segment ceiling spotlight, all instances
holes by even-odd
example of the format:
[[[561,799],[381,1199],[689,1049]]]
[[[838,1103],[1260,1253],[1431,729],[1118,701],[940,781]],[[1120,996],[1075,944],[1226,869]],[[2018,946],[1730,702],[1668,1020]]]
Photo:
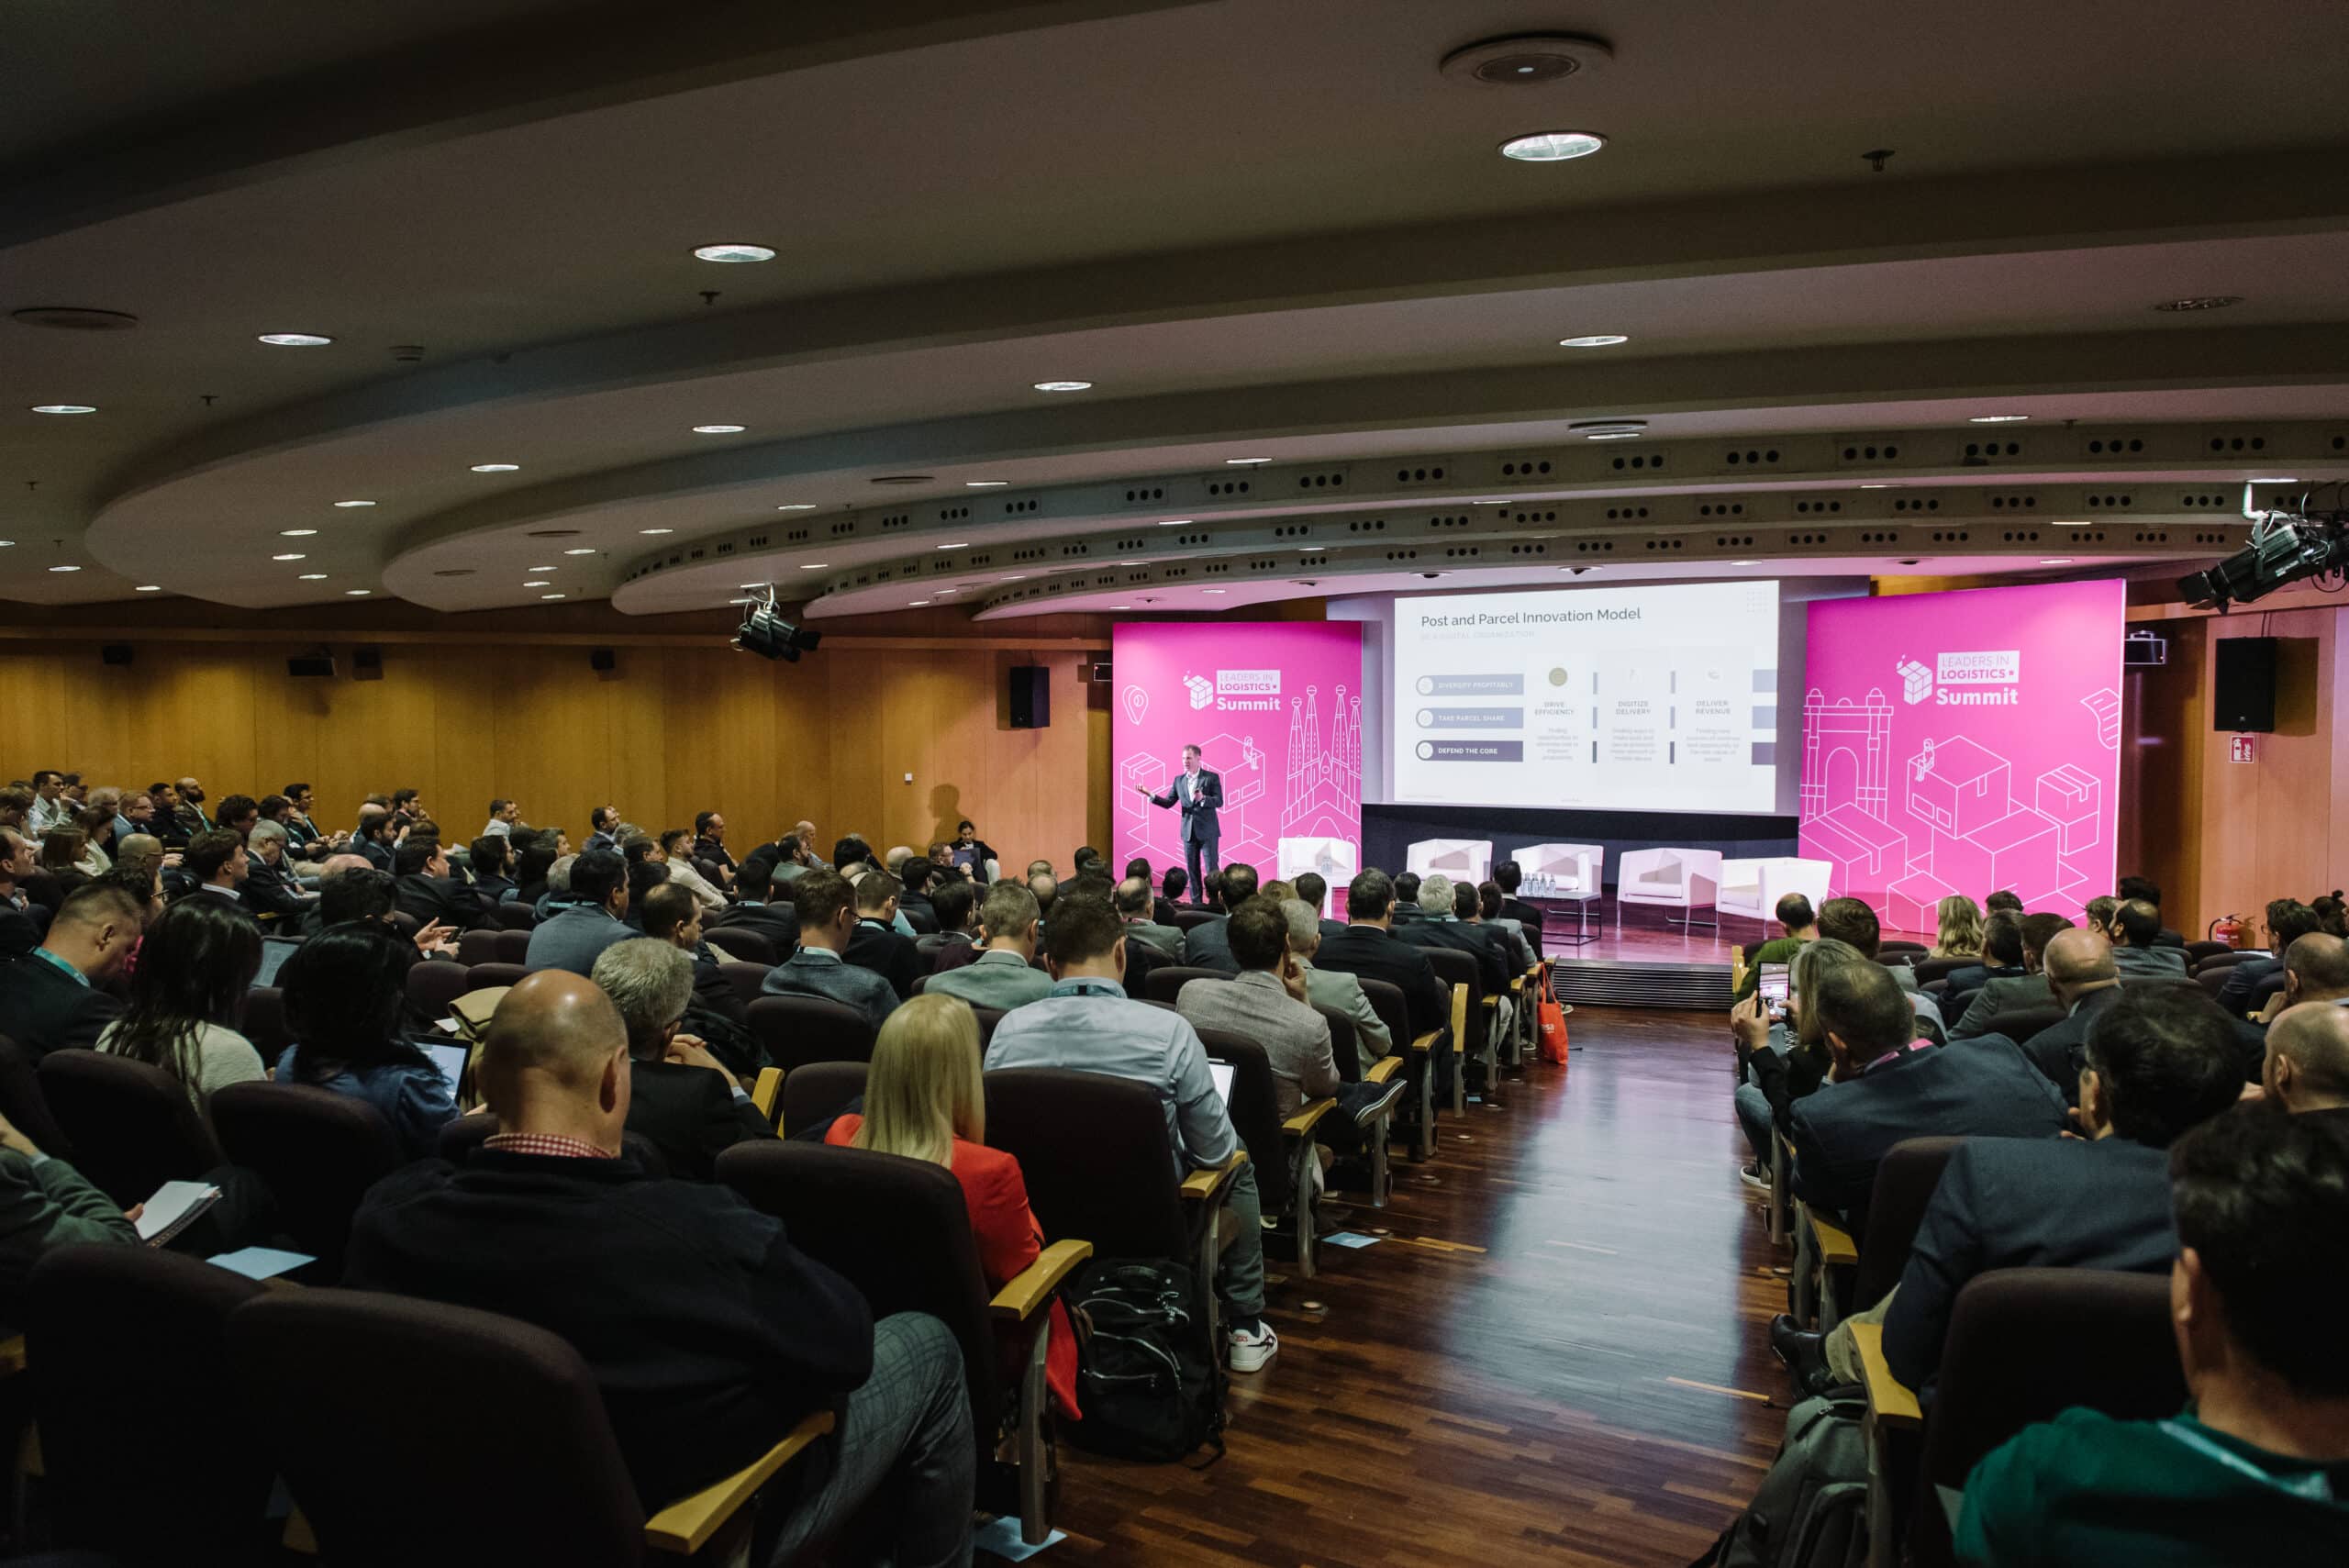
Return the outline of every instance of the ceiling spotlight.
[[[492,462],[471,465],[471,471],[479,473],[517,472],[519,465],[507,462]]]
[[[552,585],[550,581],[541,579],[525,580],[521,585],[527,588],[545,588]]]
[[[908,607],[922,607],[930,605],[931,601],[928,599],[924,599],[908,602]]]
[[[327,580],[328,574],[322,573],[301,573],[296,580],[305,581],[322,581]]]
[[[1325,552],[1328,547],[1313,546],[1300,547],[1300,552]]]
[[[541,600],[561,600],[566,596],[562,592],[540,594]]]
[[[287,562],[303,560],[306,557],[301,552],[284,552],[273,555],[272,560],[279,562]]]
[[[1126,611],[1130,609],[1130,606],[1121,605],[1113,605],[1108,607],[1112,611]]]
[[[367,596],[372,594],[372,590],[365,588],[354,588],[344,591],[347,596]]]
[[[733,641],[733,647],[771,661],[798,662],[802,652],[815,650],[820,642],[820,633],[807,630],[783,619],[769,601],[751,601]]]
[[[48,570],[53,573],[67,573],[79,572],[82,568],[74,564],[59,564],[50,566]]]
[[[258,340],[265,345],[303,348],[327,346],[335,341],[332,338],[316,334],[294,332],[259,334]]]
[[[1076,393],[1091,389],[1094,384],[1088,381],[1075,380],[1049,380],[1033,384],[1033,390],[1044,393]]]
[[[666,535],[674,533],[675,529],[669,528],[646,528],[639,530],[641,535],[651,536]]]
[[[344,509],[373,507],[377,504],[374,500],[356,499],[336,501],[333,505],[336,508]]]
[[[281,537],[310,537],[316,535],[318,530],[312,528],[291,528],[281,531]]]
[[[15,542],[13,539],[0,539],[0,548],[10,548],[14,546]]]
[[[1008,486],[1011,482],[997,480],[964,481],[967,488],[992,488]]]
[[[2297,478],[2290,476],[2277,476],[2273,477],[2256,477],[2246,482],[2254,484],[2277,484],[2300,483]]]
[[[747,428],[738,424],[706,424],[692,427],[693,433],[709,435],[741,433]]]
[[[954,542],[939,544],[936,548],[941,550],[948,550],[963,549],[969,547],[968,541],[958,541]]]
[[[1582,131],[1551,131],[1522,135],[1503,142],[1498,149],[1502,156],[1516,161],[1543,163],[1571,161],[1595,154],[1606,145],[1606,138],[1599,134]]]
[[[580,556],[592,555],[597,552],[591,547],[577,547],[566,550],[562,552],[568,556]]]
[[[798,511],[817,509],[815,504],[785,504],[777,506],[775,509],[781,511]]]
[[[1739,560],[1730,562],[1732,566],[1741,567],[1749,567],[1760,564],[1759,561],[1750,560]]]
[[[1214,595],[1224,595],[1228,591],[1221,588],[1208,588],[1203,590],[1204,594]]]
[[[1163,519],[1159,521],[1158,526],[1191,526],[1193,519]]]
[[[1232,458],[1224,460],[1227,465],[1235,466],[1257,466],[1268,464],[1274,462],[1274,458],[1260,456]]]
[[[2220,295],[2201,296],[2187,296],[2156,303],[2153,307],[2156,311],[2165,313],[2191,313],[2225,308],[2242,303],[2243,296]]]
[[[804,570],[829,570],[829,563],[819,562],[803,563],[799,569]]]
[[[1875,483],[1871,484],[1862,484],[1858,488],[1865,490],[1874,490],[1896,487],[1895,485],[1886,483]]]
[[[1009,582],[1026,581],[1028,574],[1008,574],[1001,580]]]
[[[92,414],[97,411],[96,406],[72,404],[32,405],[30,411],[39,414],[65,416]]]
[[[546,565],[544,566],[532,566],[526,569],[534,573],[551,572],[560,569],[556,566]]]
[[[148,584],[137,586],[134,591],[140,593],[154,593],[162,591],[161,585]]]
[[[769,261],[776,256],[776,250],[766,247],[744,243],[719,243],[695,248],[692,254],[697,259],[711,262],[740,264]]]
[[[1998,414],[1971,417],[1968,422],[1977,424],[2004,424],[2028,421],[2030,416],[2023,414]]]
[[[1637,439],[1645,432],[1639,429],[1612,429],[1588,432],[1586,439],[1592,440],[1613,440]]]
[[[2047,558],[2040,561],[2039,564],[2045,566],[2058,566],[2074,564],[2074,558]]]
[[[1591,334],[1566,338],[1559,339],[1559,346],[1570,348],[1592,348],[1616,346],[1628,342],[1628,336],[1620,334]]]
[[[763,589],[771,585],[765,583],[747,583],[737,585],[743,590]]]

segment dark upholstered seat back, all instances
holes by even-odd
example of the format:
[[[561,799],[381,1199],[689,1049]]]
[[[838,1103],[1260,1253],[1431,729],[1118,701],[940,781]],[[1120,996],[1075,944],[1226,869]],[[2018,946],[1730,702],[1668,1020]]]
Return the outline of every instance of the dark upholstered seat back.
[[[75,1153],[76,1169],[112,1200],[126,1208],[149,1197],[167,1180],[195,1178],[221,1164],[220,1150],[182,1084],[162,1069],[118,1056],[83,1050],[60,1050],[47,1054],[38,1071],[42,1095]]]

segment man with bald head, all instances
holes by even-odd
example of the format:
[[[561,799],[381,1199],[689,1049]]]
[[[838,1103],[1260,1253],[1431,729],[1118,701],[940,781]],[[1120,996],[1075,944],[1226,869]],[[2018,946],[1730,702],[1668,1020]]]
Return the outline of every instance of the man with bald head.
[[[2108,939],[2094,926],[2059,930],[2047,943],[2042,957],[2042,970],[2058,1003],[2067,1009],[2067,1017],[2023,1041],[2025,1055],[2065,1093],[2068,1103],[2076,1104],[2085,1040],[2093,1022],[2120,999],[2121,979]]]
[[[2292,1112],[2349,1115],[2349,1007],[2333,1001],[2309,1002],[2285,1010],[2267,1030],[2261,1084],[2266,1096]]]
[[[782,1562],[888,1486],[892,1561],[909,1565],[968,1564],[974,1448],[960,1351],[936,1318],[905,1313],[874,1323],[863,1297],[842,1278],[794,1251],[778,1224],[726,1187],[653,1177],[620,1151],[632,1084],[628,1029],[612,1001],[586,977],[551,969],[527,976],[498,1005],[484,1041],[477,1076],[500,1129],[460,1167],[430,1161],[398,1171],[373,1188],[354,1219],[344,1284],[478,1307],[532,1322],[568,1340],[596,1375],[640,1500],[648,1513],[743,1468],[813,1410],[846,1405],[839,1433],[778,1479],[756,1539],[757,1560]]]
[[[2294,939],[2283,956],[2283,985],[2269,1003],[2262,1018],[2276,1018],[2288,1009],[2316,1002],[2337,1003],[2349,998],[2349,942],[2325,932],[2311,932]]]

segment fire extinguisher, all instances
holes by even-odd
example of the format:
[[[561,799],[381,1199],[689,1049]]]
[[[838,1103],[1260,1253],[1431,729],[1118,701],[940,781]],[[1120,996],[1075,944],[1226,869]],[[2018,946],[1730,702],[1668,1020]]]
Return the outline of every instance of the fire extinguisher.
[[[2209,930],[2210,939],[2226,943],[2231,948],[2242,948],[2248,932],[2248,922],[2243,916],[2229,914],[2221,917],[2210,924]]]

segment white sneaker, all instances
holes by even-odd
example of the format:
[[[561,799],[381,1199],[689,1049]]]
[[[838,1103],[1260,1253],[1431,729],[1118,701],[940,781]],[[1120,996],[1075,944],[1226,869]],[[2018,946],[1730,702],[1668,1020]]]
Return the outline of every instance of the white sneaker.
[[[1228,1335],[1230,1353],[1230,1370],[1235,1373],[1251,1373],[1260,1371],[1278,1351],[1278,1337],[1269,1323],[1261,1319],[1255,1332],[1235,1329]]]

